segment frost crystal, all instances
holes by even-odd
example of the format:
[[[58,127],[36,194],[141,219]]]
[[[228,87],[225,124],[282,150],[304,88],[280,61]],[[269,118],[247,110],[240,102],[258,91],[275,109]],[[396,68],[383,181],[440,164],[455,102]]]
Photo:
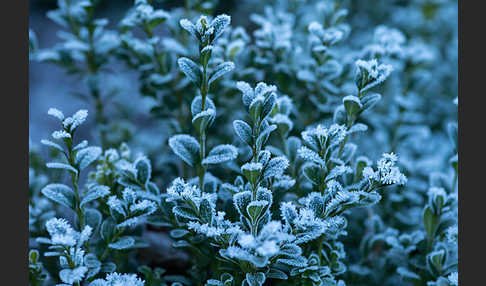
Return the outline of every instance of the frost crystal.
[[[458,284],[458,272],[453,272],[447,277],[449,281],[452,285],[457,286]]]
[[[391,65],[383,64],[378,64],[378,61],[375,59],[369,60],[371,61],[357,60],[355,64],[357,68],[356,77],[356,82],[359,88],[362,92],[367,90],[383,82],[390,74],[393,69]]]
[[[52,136],[54,139],[58,139],[71,138],[71,134],[70,134],[67,132],[63,130],[58,130],[60,131],[54,131],[52,134]]]
[[[79,233],[75,231],[65,219],[61,218],[52,218],[46,222],[46,228],[49,233],[51,237],[52,244],[58,245],[71,246],[76,245],[77,240],[79,236]]]
[[[169,196],[166,201],[172,201],[180,199],[184,199],[188,200],[192,198],[199,197],[201,194],[200,190],[195,186],[191,186],[190,184],[186,184],[182,178],[176,178],[173,182],[171,186],[167,189],[167,193]]]
[[[95,280],[88,285],[92,286],[144,286],[146,282],[136,276],[136,274],[120,274],[116,272],[113,273],[107,274],[106,278],[104,279],[97,279]]]
[[[382,157],[377,163],[378,173],[380,180],[381,184],[388,185],[395,184],[404,185],[407,181],[405,175],[400,172],[399,168],[394,165],[398,159],[396,155],[392,153],[388,154],[384,153]]]
[[[242,171],[258,171],[262,170],[263,166],[261,163],[257,163],[252,162],[244,164],[241,168]]]
[[[447,238],[449,242],[453,243],[457,243],[458,239],[458,226],[456,225],[454,226],[452,226],[447,229]]]
[[[267,241],[264,241],[260,247],[256,248],[257,253],[263,256],[271,256],[277,254],[279,250],[279,248],[276,243],[275,241],[271,240]]]
[[[255,246],[256,244],[256,242],[253,236],[249,234],[243,234],[239,237],[238,242],[242,247],[247,248],[251,248]]]

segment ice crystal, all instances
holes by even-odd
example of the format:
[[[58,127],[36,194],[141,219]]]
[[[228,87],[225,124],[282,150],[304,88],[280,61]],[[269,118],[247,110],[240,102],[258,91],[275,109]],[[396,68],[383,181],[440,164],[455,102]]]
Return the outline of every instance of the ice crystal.
[[[134,274],[120,274],[116,272],[108,274],[107,274],[105,279],[96,279],[88,285],[93,286],[143,286],[145,285],[145,281],[139,278]]]

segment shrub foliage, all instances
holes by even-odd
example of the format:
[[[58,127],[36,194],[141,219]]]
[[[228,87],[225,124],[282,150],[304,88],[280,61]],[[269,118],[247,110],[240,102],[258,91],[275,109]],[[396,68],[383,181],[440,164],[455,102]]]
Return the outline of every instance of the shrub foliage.
[[[46,15],[62,29],[59,43],[50,48],[40,48],[34,30],[29,31],[31,61],[54,64],[85,84],[76,94],[87,101],[84,108],[69,116],[53,106],[47,113],[58,126],[47,139],[30,143],[29,216],[29,280],[31,285],[149,286],[172,285],[250,286],[273,285],[427,285],[458,285],[457,260],[457,22],[457,1],[316,1],[243,1],[236,9],[218,14],[218,1],[185,1],[184,7],[173,7],[150,0],[137,0],[117,24],[97,16],[98,0],[58,0],[58,7]],[[122,92],[104,80],[111,76],[137,85],[139,93],[123,99]],[[234,26],[234,18],[247,25],[246,11],[253,11],[249,16],[252,25]],[[94,130],[88,139],[80,129]],[[119,96],[120,109],[112,107]]]

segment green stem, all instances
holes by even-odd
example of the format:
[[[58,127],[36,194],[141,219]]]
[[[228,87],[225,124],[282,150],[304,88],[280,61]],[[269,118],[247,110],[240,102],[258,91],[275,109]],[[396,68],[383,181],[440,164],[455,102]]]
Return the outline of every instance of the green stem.
[[[206,142],[206,136],[205,131],[203,131],[199,138],[200,148],[200,163],[201,161],[199,176],[199,186],[201,190],[203,190],[203,186],[206,169],[202,162],[205,156]]]
[[[110,249],[108,246],[108,244],[112,243],[114,241],[123,233],[124,229],[125,228],[122,228],[117,230],[112,238],[107,242],[107,246],[104,251],[100,258],[100,261],[103,261],[109,253]]]
[[[344,139],[341,143],[338,154],[338,158],[339,157],[341,156],[344,149],[344,147],[348,139],[349,135],[346,135]]]
[[[202,131],[199,138],[200,148],[200,163],[199,182],[199,186],[202,191],[203,189],[204,180],[206,169],[206,168],[202,163],[203,159],[205,158],[206,150],[206,134],[205,130],[202,130]],[[207,64],[203,66],[203,72],[202,85],[200,89],[201,97],[201,111],[205,110],[207,91],[208,93],[207,72]]]

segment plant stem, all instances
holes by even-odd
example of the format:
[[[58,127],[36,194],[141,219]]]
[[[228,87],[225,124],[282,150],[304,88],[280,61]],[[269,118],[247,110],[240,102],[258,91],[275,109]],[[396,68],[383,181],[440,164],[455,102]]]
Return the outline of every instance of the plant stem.
[[[114,241],[123,233],[124,229],[125,228],[121,228],[116,231],[114,235],[109,241],[107,244],[107,246],[104,251],[100,258],[100,261],[103,261],[105,259],[109,252],[110,248],[109,249],[108,244],[112,243]]]
[[[199,186],[201,190],[203,190],[204,178],[205,176],[206,168],[202,163],[203,159],[205,158],[206,150],[206,131],[202,130],[199,138],[200,150],[200,163],[199,182]],[[203,72],[202,85],[200,89],[201,97],[201,112],[205,110],[207,91],[208,93],[207,72],[207,64],[203,66]]]

